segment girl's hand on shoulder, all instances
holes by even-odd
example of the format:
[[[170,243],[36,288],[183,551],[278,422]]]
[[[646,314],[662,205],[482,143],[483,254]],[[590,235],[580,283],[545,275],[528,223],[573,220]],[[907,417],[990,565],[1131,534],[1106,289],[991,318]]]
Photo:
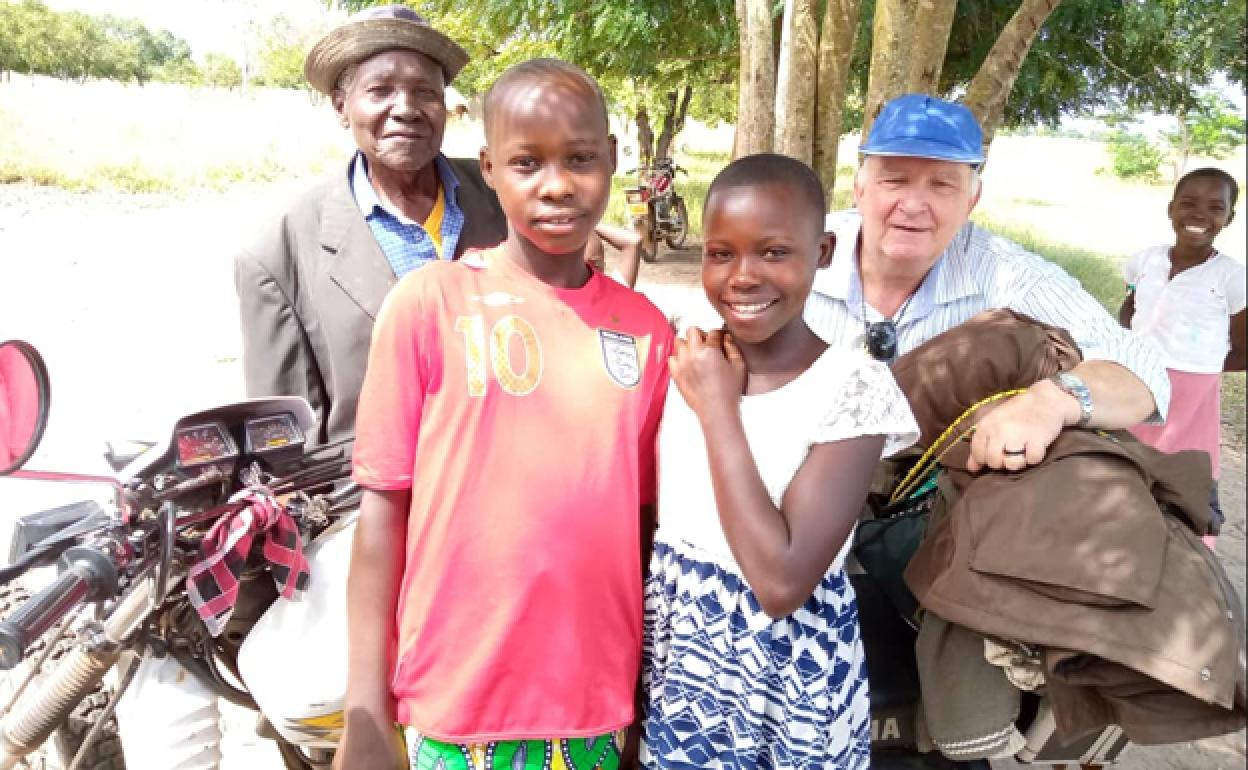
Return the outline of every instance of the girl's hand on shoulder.
[[[690,327],[683,336],[674,340],[673,353],[669,360],[671,375],[686,402],[704,423],[730,411],[734,414],[746,383],[745,362],[735,344],[725,332],[717,330],[707,333],[695,327]]]

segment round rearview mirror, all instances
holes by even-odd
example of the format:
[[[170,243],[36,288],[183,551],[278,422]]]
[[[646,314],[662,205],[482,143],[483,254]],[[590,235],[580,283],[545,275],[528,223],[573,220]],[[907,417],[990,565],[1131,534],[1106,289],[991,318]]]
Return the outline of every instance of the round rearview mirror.
[[[0,475],[6,475],[19,469],[32,455],[40,442],[46,425],[50,403],[50,388],[46,365],[37,350],[25,341],[12,340],[0,343]]]

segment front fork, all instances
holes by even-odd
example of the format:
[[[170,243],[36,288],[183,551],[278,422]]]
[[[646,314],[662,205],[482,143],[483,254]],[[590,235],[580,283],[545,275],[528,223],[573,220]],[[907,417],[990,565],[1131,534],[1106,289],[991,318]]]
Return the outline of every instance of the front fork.
[[[0,770],[10,770],[25,756],[43,744],[68,717],[79,702],[91,694],[120,658],[123,644],[149,612],[149,587],[146,582],[143,586],[127,595],[112,614],[87,643],[75,648],[55,666],[46,679],[36,683],[37,690],[25,693],[0,723]]]

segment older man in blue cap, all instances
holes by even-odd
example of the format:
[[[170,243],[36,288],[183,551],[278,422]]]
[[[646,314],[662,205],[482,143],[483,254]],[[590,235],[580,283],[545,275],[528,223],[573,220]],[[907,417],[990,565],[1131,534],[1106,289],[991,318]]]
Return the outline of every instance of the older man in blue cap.
[[[986,309],[1007,308],[1068,331],[1082,351],[1085,360],[1069,372],[1037,382],[984,417],[978,424],[971,445],[971,467],[1017,470],[1039,463],[1064,426],[1124,428],[1165,413],[1169,397],[1168,381],[1158,351],[1120,327],[1105,309],[1061,268],[968,221],[980,195],[979,168],[984,161],[981,127],[966,107],[923,94],[908,94],[887,102],[859,150],[862,161],[853,186],[857,210],[829,215],[828,230],[837,236],[833,265],[818,277],[805,315],[810,328],[834,346],[863,347],[876,358],[889,361]]]

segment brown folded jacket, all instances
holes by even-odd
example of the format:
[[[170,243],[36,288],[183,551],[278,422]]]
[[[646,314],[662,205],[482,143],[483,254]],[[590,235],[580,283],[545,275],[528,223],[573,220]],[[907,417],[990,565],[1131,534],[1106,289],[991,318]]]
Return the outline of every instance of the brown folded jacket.
[[[1054,701],[1059,729],[1069,734],[1117,722],[1136,743],[1173,742],[1228,732],[1244,725],[1244,624],[1238,603],[1221,567],[1196,536],[1209,531],[1209,456],[1195,451],[1166,455],[1138,442],[1125,432],[1064,430],[1040,464],[1020,473],[960,471],[966,453],[946,456],[939,486],[947,504],[936,508],[924,540],[905,572],[906,582],[925,609],[976,632],[1080,654],[1084,673],[1100,665],[1116,665],[1110,686],[1095,677],[1063,677],[1061,665],[1053,669],[1062,696]],[[989,311],[932,340],[898,360],[893,371],[921,426],[923,441],[931,441],[968,406],[986,395],[1027,385],[1079,361],[1079,355],[1065,333],[1007,311]],[[1137,677],[1136,686],[1123,685],[1122,677]],[[1211,704],[1224,719],[1209,719]]]

